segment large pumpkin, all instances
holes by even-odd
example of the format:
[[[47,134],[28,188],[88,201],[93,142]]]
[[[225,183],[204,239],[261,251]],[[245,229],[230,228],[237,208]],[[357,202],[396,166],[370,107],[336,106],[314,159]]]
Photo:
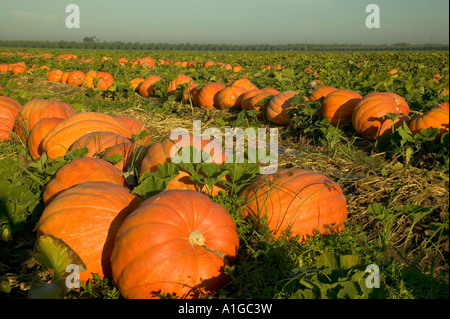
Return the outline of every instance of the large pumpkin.
[[[60,118],[44,118],[35,124],[29,135],[27,142],[30,155],[35,158],[40,158],[43,152],[42,141],[48,133],[50,131],[58,124],[64,120]]]
[[[114,165],[124,172],[127,172],[130,167],[140,167],[141,163],[148,151],[149,146],[131,144],[129,143],[120,143],[109,148],[104,152],[102,158],[106,159],[111,156],[116,155],[120,155],[124,158]]]
[[[66,119],[54,127],[46,136],[42,142],[42,148],[52,160],[53,159],[65,155],[73,143],[82,136],[92,132],[101,131],[107,131],[115,133],[126,138],[131,138],[131,132],[117,121],[117,120],[110,116],[94,112],[83,112]]]
[[[299,94],[295,91],[284,91],[272,97],[268,105],[266,115],[268,120],[272,123],[278,125],[286,125],[290,124],[290,115],[287,113],[292,109],[291,104],[292,98]]]
[[[198,99],[198,105],[202,108],[207,109],[211,109],[218,105],[217,102],[217,93],[225,88],[224,84],[214,82],[213,83],[209,83],[202,87],[197,97]]]
[[[149,133],[150,132],[148,128],[139,120],[131,116],[121,115],[114,115],[113,117],[121,124],[130,131],[132,135],[138,136],[141,132],[145,131]],[[147,135],[147,136],[141,139],[138,139],[134,137],[132,138],[132,142],[138,145],[149,145],[151,138],[150,134]]]
[[[248,108],[249,101],[252,97],[263,92],[262,90],[258,89],[255,89],[248,91],[241,95],[239,100],[241,109],[246,110],[250,110],[249,106]]]
[[[0,96],[0,141],[7,140],[11,140],[11,135],[7,132],[12,132],[16,121],[17,116],[23,106],[15,100],[11,98],[4,96]]]
[[[109,148],[118,144],[125,143],[132,144],[131,140],[118,134],[114,132],[106,131],[95,131],[86,134],[77,139],[69,148],[70,151],[86,147],[89,150],[85,157],[94,157],[98,154],[102,153]]]
[[[64,72],[62,70],[58,69],[54,69],[49,72],[47,77],[48,81],[56,82],[60,82],[61,80],[61,78]]]
[[[76,86],[80,86],[83,84],[85,77],[86,76],[84,72],[77,70],[75,70],[70,73],[67,80],[67,84]]]
[[[20,136],[23,141],[26,141],[30,132],[36,123],[45,118],[57,118],[66,119],[76,114],[76,112],[70,105],[60,101],[41,99],[34,99],[24,104],[22,109],[17,116],[16,124],[13,131]]]
[[[216,97],[217,101],[217,103],[216,107],[219,109],[224,109],[232,107],[240,107],[240,99],[239,99],[243,94],[247,92],[244,88],[236,86],[229,86],[218,92]]]
[[[317,231],[321,233],[328,233],[332,230],[342,231],[347,215],[346,199],[339,185],[323,175],[313,171],[296,168],[282,169],[271,175],[260,175],[250,186],[243,190],[242,195],[245,200],[242,213],[245,218],[252,218],[258,221],[266,218],[269,229],[277,239],[285,232],[292,236],[298,236],[301,241],[307,240],[307,236],[314,235]]]
[[[192,134],[186,135],[184,134],[172,139],[169,136],[161,141],[150,146],[147,153],[142,162],[140,170],[140,177],[147,171],[152,172],[156,172],[159,165],[168,162],[172,162],[172,156],[179,153],[183,148],[192,146],[198,149]],[[215,186],[211,189],[204,185],[190,180],[190,173],[179,168],[179,175],[168,184],[167,189],[182,189],[199,190],[206,193],[216,194],[224,188],[219,186]],[[204,150],[206,146],[211,147],[215,147],[208,150],[212,157],[213,162],[219,164],[219,165],[225,162],[225,155],[220,145],[203,137],[202,138],[198,137],[199,142],[200,140],[199,150]],[[220,150],[220,152],[216,154],[215,150]]]
[[[78,158],[73,160],[59,169],[52,180],[47,185],[43,194],[43,201],[46,206],[50,204],[60,193],[69,188],[82,183],[94,181],[103,181],[127,187],[127,183],[123,177],[121,171],[110,163],[102,159],[92,158]]]
[[[95,88],[105,90],[112,86],[113,82],[114,82],[114,78],[110,73],[106,72],[98,72],[95,77],[94,80],[94,84]]]
[[[421,129],[432,128],[438,128],[440,131],[440,135],[446,132],[449,132],[449,111],[447,110],[436,107],[431,109],[423,114],[412,119],[410,123],[409,122],[409,127],[411,131],[414,135],[420,133]]]
[[[93,277],[90,273],[95,273],[102,277],[111,277],[111,255],[114,245],[116,234],[124,219],[139,206],[138,197],[130,192],[128,188],[108,182],[86,182],[72,187],[66,190],[54,199],[44,210],[37,225],[37,236],[49,234],[61,239],[77,253],[88,269],[80,274],[80,281],[85,282]]]
[[[142,82],[138,85],[139,94],[144,97],[152,97],[156,96],[154,92],[156,88],[155,82],[156,83],[163,79],[159,76],[155,75],[152,75],[148,77]]]
[[[204,294],[214,294],[230,279],[223,270],[236,260],[239,247],[239,240],[233,219],[221,205],[213,202],[205,195],[194,191],[184,190],[171,190],[154,196],[142,202],[138,209],[128,216],[117,233],[115,246],[111,258],[113,279],[123,297],[129,299],[143,299],[158,298],[158,294],[168,293],[178,298],[195,298],[200,297]]]
[[[167,86],[167,90],[169,95],[176,94],[177,92],[177,87],[180,85],[192,82],[193,80],[191,77],[183,74],[178,74],[175,79],[171,80],[168,84]],[[181,94],[178,95],[181,97]]]
[[[338,90],[338,89],[332,86],[321,86],[314,90],[314,91],[308,99],[310,101],[314,101],[318,100],[323,97],[325,97],[330,93],[334,91]]]
[[[440,103],[437,106],[436,104],[436,108],[443,109],[449,111],[449,102],[444,102]]]
[[[242,78],[237,80],[236,80],[233,82],[232,82],[231,86],[236,86],[244,88],[247,91],[258,89],[258,87],[251,82],[251,81],[246,78]]]
[[[369,140],[375,140],[382,135],[391,132],[393,124],[395,128],[401,126],[404,121],[408,122],[410,120],[407,116],[410,110],[408,105],[404,99],[398,94],[390,92],[373,92],[363,97],[355,107],[352,116],[352,123],[353,127],[358,134]],[[389,119],[382,119],[389,113],[394,113],[399,115],[394,123]]]
[[[337,90],[330,93],[327,96],[323,101],[321,108],[323,117],[329,120],[330,124],[335,126],[339,124],[345,124],[346,120],[349,119],[351,120],[354,108],[359,102],[363,98],[360,94],[354,91],[350,90],[346,90]]]

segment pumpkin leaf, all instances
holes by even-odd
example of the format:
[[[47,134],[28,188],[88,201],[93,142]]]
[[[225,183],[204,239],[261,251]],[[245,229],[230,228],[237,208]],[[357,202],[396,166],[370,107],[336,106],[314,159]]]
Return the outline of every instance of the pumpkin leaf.
[[[138,186],[134,188],[133,193],[145,199],[155,195],[167,189],[167,185],[176,177],[180,174],[176,165],[171,163],[164,163],[159,165],[156,172],[147,172],[142,175],[139,182]]]
[[[70,286],[68,281],[73,280],[71,276],[72,272],[67,270],[69,266],[75,266],[79,273],[87,271],[86,266],[76,252],[71,249],[64,241],[50,234],[47,234],[39,237],[35,244],[32,255],[34,259],[42,264],[54,274],[50,282],[45,282],[37,277],[35,279],[32,283],[28,295],[28,299],[56,299],[63,298]],[[75,281],[76,282],[78,278],[74,277]]]

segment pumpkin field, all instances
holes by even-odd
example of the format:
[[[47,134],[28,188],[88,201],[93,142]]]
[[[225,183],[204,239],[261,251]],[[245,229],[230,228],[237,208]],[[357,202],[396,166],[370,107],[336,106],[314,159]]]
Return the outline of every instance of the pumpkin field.
[[[5,299],[153,299],[449,299],[449,51],[302,52],[132,51],[0,48],[0,298]],[[270,129],[277,129],[276,150],[258,150],[259,154],[278,161],[275,173],[262,174],[260,170],[268,162],[251,160],[249,145],[241,162],[236,153],[216,152],[225,148],[211,136],[197,136],[193,130],[193,121],[201,121],[202,133],[211,127],[224,135],[232,129],[263,129],[268,142]],[[188,152],[190,160],[201,154],[202,161],[177,162],[172,159],[174,145]],[[175,138],[170,135],[177,128],[188,132]]]

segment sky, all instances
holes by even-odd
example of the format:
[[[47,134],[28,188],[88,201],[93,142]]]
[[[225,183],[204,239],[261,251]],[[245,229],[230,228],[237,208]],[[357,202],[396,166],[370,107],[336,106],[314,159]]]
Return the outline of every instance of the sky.
[[[304,43],[323,44],[383,44],[406,43],[414,44],[437,43],[449,44],[449,0],[236,0],[68,0],[2,0],[0,8],[0,40],[19,40],[80,41],[87,36],[95,36],[102,41],[113,41],[155,43],[272,44]],[[76,4],[80,11],[80,28],[66,28],[66,19],[70,13],[65,12],[68,4]],[[366,28],[366,19],[371,13],[366,12],[366,7],[370,4],[375,4],[379,7],[380,28]]]

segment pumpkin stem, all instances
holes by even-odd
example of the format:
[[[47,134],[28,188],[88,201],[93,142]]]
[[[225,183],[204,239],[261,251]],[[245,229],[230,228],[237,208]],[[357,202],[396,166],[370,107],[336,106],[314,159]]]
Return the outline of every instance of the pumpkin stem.
[[[217,255],[223,259],[227,265],[230,265],[228,258],[222,253],[218,251],[213,250],[204,245],[205,239],[201,232],[197,230],[193,230],[189,235],[188,239],[191,245],[198,245],[202,248]]]
[[[203,246],[205,239],[201,232],[197,230],[195,230],[190,233],[188,238],[191,245],[196,245]]]

